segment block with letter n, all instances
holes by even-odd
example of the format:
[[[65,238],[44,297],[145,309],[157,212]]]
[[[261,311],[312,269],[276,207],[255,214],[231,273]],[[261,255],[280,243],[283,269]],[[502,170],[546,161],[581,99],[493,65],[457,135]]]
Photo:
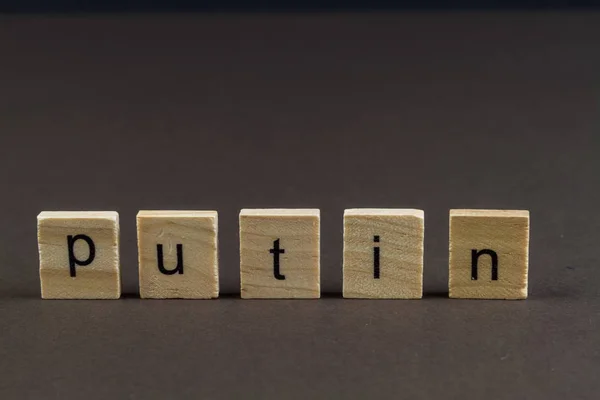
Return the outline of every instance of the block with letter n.
[[[526,299],[528,292],[529,235],[530,225],[529,211],[519,210],[450,210],[449,280],[449,293],[452,298],[505,299]]]

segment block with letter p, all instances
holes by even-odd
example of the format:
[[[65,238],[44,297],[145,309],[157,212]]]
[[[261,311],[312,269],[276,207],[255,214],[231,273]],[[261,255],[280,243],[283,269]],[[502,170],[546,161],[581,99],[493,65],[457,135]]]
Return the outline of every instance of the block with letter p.
[[[41,290],[42,298],[49,299],[118,299],[121,292],[119,262],[119,220],[117,212],[103,212],[80,211],[76,212],[43,212],[38,215],[38,245],[39,249]]]
[[[529,232],[530,226],[529,211],[515,210],[450,210],[449,280],[449,295],[453,298],[506,299],[527,299],[529,244]]]

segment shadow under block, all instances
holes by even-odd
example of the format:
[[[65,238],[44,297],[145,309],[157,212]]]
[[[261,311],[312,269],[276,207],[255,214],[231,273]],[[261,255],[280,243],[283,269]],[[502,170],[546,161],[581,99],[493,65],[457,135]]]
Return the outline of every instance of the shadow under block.
[[[320,298],[320,213],[318,209],[245,209],[240,211],[240,261],[241,297],[246,299],[253,298]]]
[[[119,299],[121,292],[119,257],[119,218],[117,212],[87,212],[43,212],[38,215],[38,241],[40,264],[41,296],[45,299]]]
[[[423,274],[424,230],[424,214],[423,210],[405,209],[349,209],[344,212],[343,289],[343,298],[422,299]]]
[[[450,210],[449,282],[449,293],[451,298],[502,299],[527,299],[529,238],[529,211],[511,210]]]
[[[162,298],[208,299],[218,297],[219,290],[218,269],[218,217],[216,211],[140,211],[137,216],[139,274],[140,298]]]

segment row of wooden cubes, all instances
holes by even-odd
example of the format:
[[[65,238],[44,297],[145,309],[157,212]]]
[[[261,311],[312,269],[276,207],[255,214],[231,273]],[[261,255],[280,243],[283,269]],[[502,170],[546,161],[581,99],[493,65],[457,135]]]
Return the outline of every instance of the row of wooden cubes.
[[[343,295],[347,298],[372,298],[417,299],[423,295],[424,211],[414,209],[347,209],[344,214]],[[320,213],[318,209],[243,209],[239,217],[241,298],[320,298]],[[529,235],[529,212],[512,210],[450,210],[449,296],[455,298],[522,299],[527,297]],[[142,298],[180,298],[201,299],[219,297],[218,254],[218,217],[216,211],[140,211],[137,216],[140,294]],[[38,236],[42,298],[57,299],[115,299],[120,297],[119,220],[117,212],[42,212],[38,217]]]

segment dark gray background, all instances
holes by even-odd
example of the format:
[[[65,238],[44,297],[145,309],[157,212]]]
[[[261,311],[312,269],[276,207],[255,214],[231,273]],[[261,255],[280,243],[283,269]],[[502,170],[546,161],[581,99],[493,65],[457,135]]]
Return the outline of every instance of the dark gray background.
[[[480,13],[413,14],[144,15],[79,17],[5,16],[0,18],[0,211],[2,219],[0,293],[0,399],[11,398],[398,398],[596,399],[600,390],[598,241],[600,192],[597,186],[600,115],[600,13]],[[318,207],[322,213],[322,290],[330,295],[315,301],[240,301],[237,214],[243,207]],[[425,299],[417,301],[341,300],[342,212],[349,207],[412,207],[426,210]],[[522,302],[447,300],[448,209],[452,208],[514,208],[531,210],[530,299]],[[121,214],[123,301],[40,301],[35,218],[41,210],[117,210]],[[138,300],[135,213],[140,209],[214,209],[219,210],[221,299],[212,301]]]

